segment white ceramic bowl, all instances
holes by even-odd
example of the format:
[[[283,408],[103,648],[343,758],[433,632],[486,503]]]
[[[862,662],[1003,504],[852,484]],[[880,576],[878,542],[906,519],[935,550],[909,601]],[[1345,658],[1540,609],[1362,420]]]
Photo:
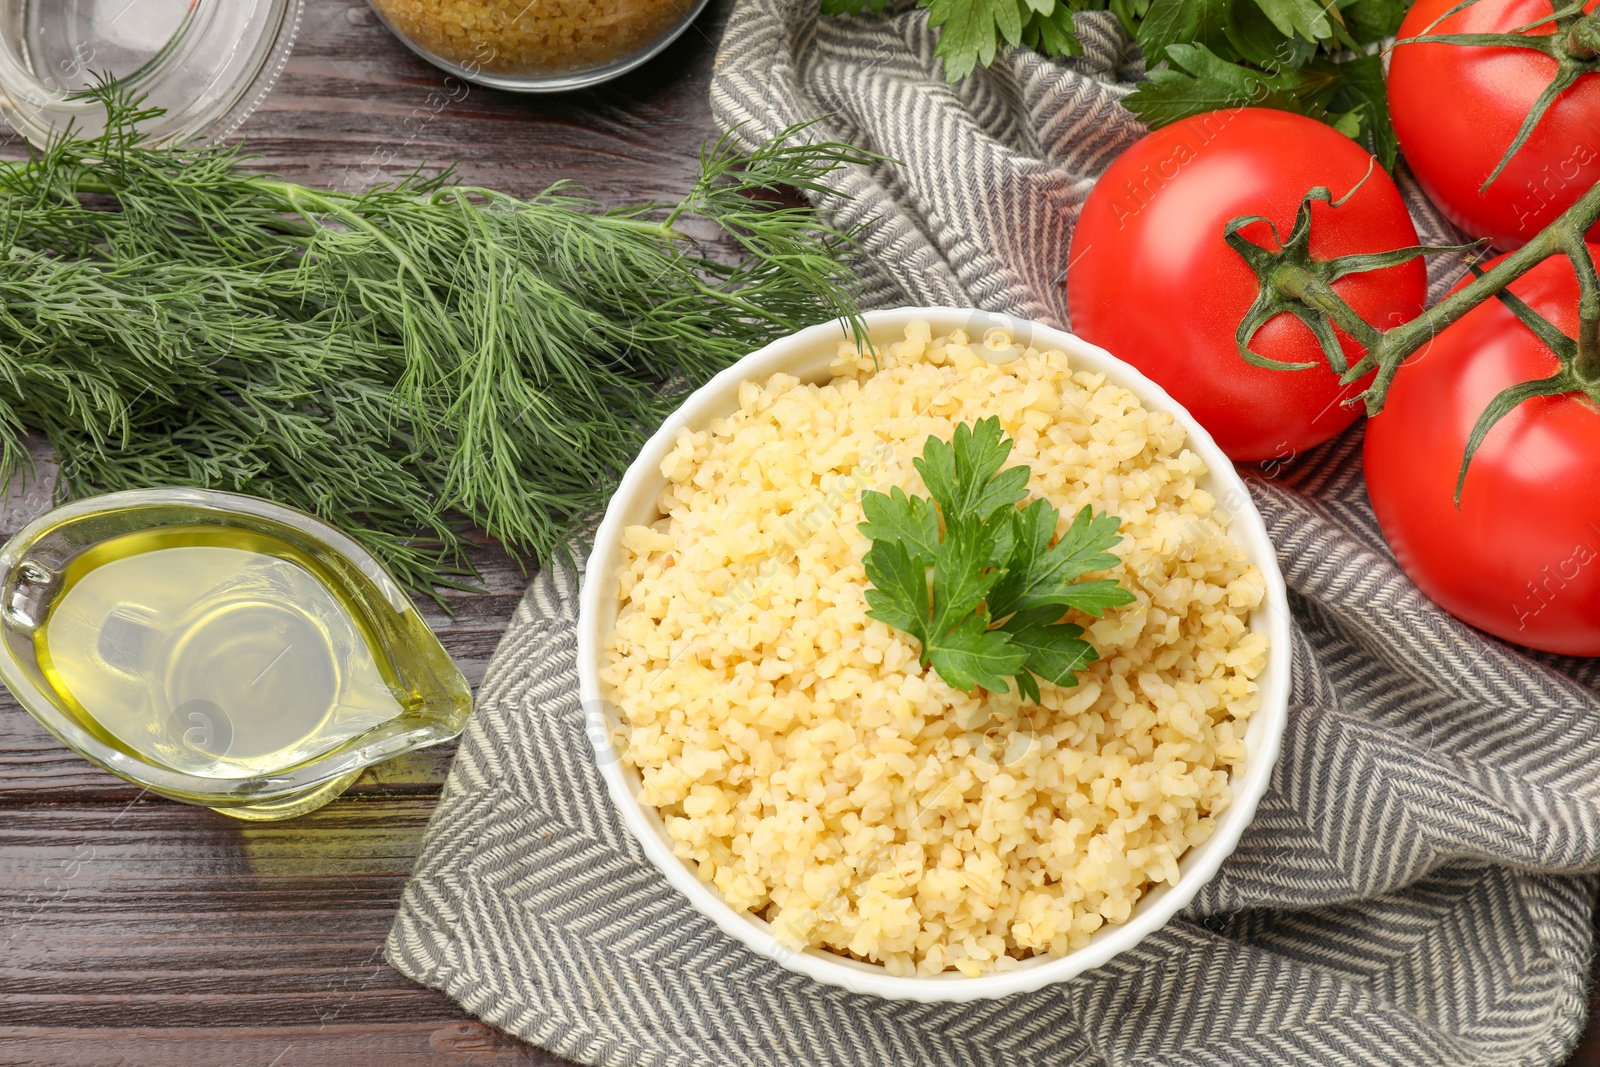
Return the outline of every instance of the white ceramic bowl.
[[[866,313],[869,335],[878,345],[897,341],[911,320],[928,319],[935,337],[961,327],[976,339],[992,326],[1006,327],[1019,342],[1066,352],[1075,367],[1099,372],[1136,394],[1148,409],[1169,411],[1184,425],[1190,446],[1211,469],[1204,485],[1233,517],[1230,530],[1265,576],[1267,602],[1250,618],[1251,629],[1270,635],[1269,665],[1259,679],[1263,701],[1247,726],[1245,772],[1233,782],[1233,802],[1217,819],[1214,835],[1182,858],[1177,886],[1161,885],[1141,898],[1127,922],[1103,926],[1086,945],[1063,956],[1035,958],[1012,970],[969,978],[952,971],[936,976],[892,976],[884,968],[813,948],[799,953],[779,943],[762,920],[733,910],[675,854],[657,811],[638,802],[639,774],[620,760],[612,743],[619,730],[615,708],[604,699],[598,675],[604,646],[619,611],[613,574],[621,562],[620,539],[625,527],[659,519],[656,501],[665,481],[659,466],[684,428],[703,429],[736,410],[738,385],[783,371],[806,381],[824,381],[846,329],[839,321],[822,324],[774,342],[737,362],[693,394],[647,443],[620,483],[599,527],[581,595],[578,649],[580,691],[598,764],[625,825],[669,881],[720,928],[750,948],[820,982],[886,998],[932,1002],[1001,997],[1069,979],[1134,946],[1184,907],[1236,846],[1268,784],[1286,723],[1290,655],[1289,618],[1284,584],[1262,520],[1231,463],[1199,424],[1159,386],[1105,351],[1059,330],[1006,316],[951,308],[907,308]]]

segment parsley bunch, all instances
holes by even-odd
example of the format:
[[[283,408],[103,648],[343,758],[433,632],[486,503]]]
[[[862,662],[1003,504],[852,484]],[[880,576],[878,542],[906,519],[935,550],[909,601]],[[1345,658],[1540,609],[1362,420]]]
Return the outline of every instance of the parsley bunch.
[[[953,83],[969,76],[978,65],[990,66],[1002,40],[1007,44],[1025,46],[1050,56],[1082,55],[1082,46],[1075,32],[1074,15],[1075,11],[1124,7],[1125,0],[940,0],[917,0],[916,6],[929,9],[929,25],[943,30],[934,52],[942,62],[947,79]],[[867,11],[880,14],[890,7],[891,0],[820,0],[822,12],[831,15],[844,15]]]
[[[1069,608],[1100,617],[1106,608],[1132,603],[1135,598],[1112,579],[1078,581],[1084,574],[1116,565],[1119,558],[1106,551],[1119,541],[1119,518],[1082,509],[1059,540],[1054,539],[1059,512],[1042,498],[1020,508],[1031,470],[1026,466],[1002,468],[1013,447],[994,417],[956,428],[951,443],[929,437],[921,457],[913,462],[932,498],[908,496],[903,490],[862,492],[865,520],[858,528],[873,541],[866,555],[868,615],[914,637],[921,644],[921,660],[954,689],[1008,692],[1011,677],[1020,695],[1037,703],[1041,695],[1035,675],[1059,686],[1077,685],[1075,673],[1099,659],[1078,625],[1059,621]]]
[[[1205,112],[1250,105],[1288,110],[1324,121],[1366,145],[1391,170],[1398,150],[1388,118],[1379,43],[1394,35],[1413,0],[1053,0],[917,0],[941,35],[935,50],[949,81],[958,81],[992,62],[1002,42],[1058,57],[1083,53],[1074,22],[1077,11],[1111,9],[1141,49],[1149,76],[1123,103],[1153,129]],[[890,7],[890,0],[819,0],[827,14],[879,13]]]

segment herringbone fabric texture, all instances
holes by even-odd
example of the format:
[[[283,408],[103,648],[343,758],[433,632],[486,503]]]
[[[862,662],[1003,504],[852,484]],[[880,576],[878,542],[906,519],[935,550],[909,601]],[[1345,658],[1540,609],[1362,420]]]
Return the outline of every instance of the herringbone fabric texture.
[[[1278,550],[1295,609],[1294,694],[1283,756],[1255,823],[1232,858],[1184,916],[1107,966],[1066,984],[999,1002],[952,1006],[888,1003],[819,986],[743,949],[692,910],[647,862],[614,814],[594,764],[575,690],[575,577],[562,571],[539,576],[494,658],[387,947],[392,963],[498,1026],[582,1063],[627,1065],[1164,1065],[1504,1065],[1557,1063],[1583,1024],[1596,869],[1600,867],[1600,713],[1594,664],[1532,658],[1478,636],[1435,609],[1397,570],[1376,528],[1359,478],[1359,435],[1354,432],[1252,489]],[[1019,52],[955,89],[942,83],[922,14],[818,22],[815,0],[744,0],[726,33],[712,95],[720,119],[753,141],[795,122],[829,113],[828,131],[900,161],[845,176],[846,199],[820,205],[841,223],[877,219],[867,234],[871,302],[972,305],[1066,324],[1060,285],[1073,219],[1096,174],[1142,130],[1118,104],[1139,68],[1113,19],[1088,15],[1083,59],[1055,63]],[[1425,241],[1450,238],[1419,197],[1413,200]]]

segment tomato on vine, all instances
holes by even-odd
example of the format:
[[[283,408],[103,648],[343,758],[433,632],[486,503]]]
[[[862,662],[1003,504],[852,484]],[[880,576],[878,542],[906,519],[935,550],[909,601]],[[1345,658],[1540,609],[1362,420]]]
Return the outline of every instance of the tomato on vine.
[[[1600,406],[1590,394],[1600,390],[1572,374],[1579,324],[1579,290],[1571,261],[1560,256],[1542,261],[1510,285],[1511,301],[1491,299],[1472,308],[1397,370],[1382,411],[1369,420],[1364,448],[1367,486],[1380,525],[1401,566],[1423,592],[1455,616],[1492,634],[1539,650],[1585,656],[1600,655]]]
[[[1501,249],[1517,249],[1568,208],[1600,178],[1600,76],[1600,28],[1589,16],[1600,0],[1557,7],[1549,0],[1477,0],[1464,6],[1456,0],[1417,0],[1401,25],[1386,81],[1391,121],[1407,163],[1433,202],[1470,236],[1488,238]]]
[[[1322,327],[1290,306],[1257,322],[1247,342],[1254,365],[1243,362],[1235,334],[1242,318],[1257,309],[1258,277],[1232,248],[1224,225],[1241,214],[1255,218],[1238,233],[1256,244],[1280,245],[1312,223],[1299,252],[1307,264],[1384,252],[1416,244],[1416,232],[1395,184],[1354,141],[1320,122],[1283,111],[1249,108],[1197,115],[1149,134],[1115,160],[1088,196],[1074,233],[1065,283],[1073,331],[1145,372],[1191,412],[1230,457],[1243,462],[1285,458],[1330,438],[1358,417],[1358,409],[1343,402],[1360,393],[1362,382],[1344,384],[1323,360],[1329,349],[1354,357],[1361,350],[1342,330]],[[1425,268],[1417,259],[1328,277],[1332,290],[1369,324],[1394,325],[1420,314],[1426,295]],[[1332,193],[1314,203],[1304,202],[1306,190],[1317,185]],[[1300,368],[1281,374],[1274,366]]]

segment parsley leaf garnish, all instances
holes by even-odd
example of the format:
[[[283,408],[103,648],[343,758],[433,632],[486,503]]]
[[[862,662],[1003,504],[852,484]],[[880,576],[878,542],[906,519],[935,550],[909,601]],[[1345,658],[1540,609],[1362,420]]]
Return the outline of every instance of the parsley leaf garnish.
[[[1034,673],[1059,686],[1072,686],[1077,684],[1076,672],[1098,660],[1098,654],[1088,642],[1082,639],[1082,628],[1074,624],[1056,622],[1061,613],[1055,609],[1048,608],[1018,613],[1008,620],[1006,632],[1013,646],[1024,650],[1026,670],[1016,675],[1019,693],[1036,703],[1041,699]]]
[[[912,461],[948,524],[950,517],[988,519],[996,510],[1023,499],[1030,470],[1024,466],[1001,470],[1014,444],[1003,436],[998,419],[991,417],[972,426],[958,425],[949,446],[931,437],[922,457]]]
[[[1024,465],[1004,467],[1013,446],[994,417],[956,428],[950,443],[930,437],[915,465],[931,498],[911,496],[899,489],[861,494],[865,520],[858,527],[872,542],[866,555],[868,615],[915,638],[921,646],[921,661],[954,689],[1008,692],[1010,677],[1022,697],[1039,702],[1038,677],[1060,686],[1077,685],[1076,673],[1099,658],[1078,625],[1061,620],[1069,609],[1095,616],[1136,599],[1112,579],[1080,581],[1083,575],[1115,566],[1119,559],[1108,550],[1120,540],[1120,519],[1084,508],[1057,539],[1058,512],[1048,500],[1037,499],[1020,508],[1031,469]]]
[[[876,492],[864,493],[861,501],[867,521],[858,525],[859,529],[871,539],[878,542],[898,541],[906,544],[909,549],[931,559],[937,552],[939,537],[938,514],[931,500],[921,497],[910,497],[901,489],[895,486],[888,495]]]

